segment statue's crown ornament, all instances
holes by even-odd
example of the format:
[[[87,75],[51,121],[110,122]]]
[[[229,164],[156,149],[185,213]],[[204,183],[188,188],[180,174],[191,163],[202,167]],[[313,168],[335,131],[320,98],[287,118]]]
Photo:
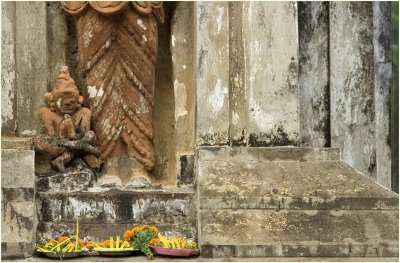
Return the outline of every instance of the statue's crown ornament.
[[[71,77],[67,66],[62,66],[59,72],[59,74],[56,81],[56,84],[52,92],[52,93],[54,97],[58,97],[59,95],[68,93],[73,95],[75,96],[79,96],[79,91],[75,84],[74,80]]]

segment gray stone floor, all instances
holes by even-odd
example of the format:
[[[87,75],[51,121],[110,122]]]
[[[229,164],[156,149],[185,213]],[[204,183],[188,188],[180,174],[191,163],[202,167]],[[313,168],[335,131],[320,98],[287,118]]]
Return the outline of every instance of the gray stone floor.
[[[179,258],[155,256],[153,260],[149,260],[144,256],[122,257],[111,257],[89,256],[83,256],[75,259],[65,259],[69,262],[236,262],[234,261],[243,262],[399,262],[399,258],[393,257],[287,257],[249,258],[220,258],[214,259],[198,257],[184,258]],[[5,262],[55,262],[60,260],[58,260],[42,257],[35,257],[22,260],[2,260]]]

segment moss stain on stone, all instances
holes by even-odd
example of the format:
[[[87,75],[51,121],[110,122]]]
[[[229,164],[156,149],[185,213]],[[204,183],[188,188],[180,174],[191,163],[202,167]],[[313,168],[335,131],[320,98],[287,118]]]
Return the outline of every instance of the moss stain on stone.
[[[249,146],[254,147],[261,147],[282,146],[296,146],[300,143],[299,142],[298,140],[291,139],[288,134],[280,124],[276,129],[276,132],[272,131],[268,133],[258,133],[260,134],[251,133],[249,137]],[[295,134],[295,138],[297,138],[298,137],[296,133]]]

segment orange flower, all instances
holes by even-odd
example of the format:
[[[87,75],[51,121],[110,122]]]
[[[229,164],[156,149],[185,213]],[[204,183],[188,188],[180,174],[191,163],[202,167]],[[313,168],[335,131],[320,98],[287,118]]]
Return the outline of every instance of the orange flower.
[[[130,241],[133,234],[131,233],[133,233],[132,230],[127,230],[125,231],[123,237],[124,235],[124,240],[126,241]]]
[[[58,243],[59,241],[60,243],[65,241],[66,240],[70,238],[66,236],[62,236],[58,239]],[[71,243],[71,240],[69,240],[65,243]]]
[[[161,241],[160,240],[159,238],[154,238],[150,240],[149,245],[152,246],[157,243]]]
[[[106,240],[104,241],[103,241],[99,243],[98,242],[98,246],[103,247],[109,247],[110,246],[111,240]]]
[[[90,240],[89,239],[86,243],[86,247],[88,248],[92,248],[93,246],[93,242]]]
[[[152,226],[151,225],[150,230],[156,234],[158,233],[158,229],[154,226]]]
[[[133,235],[134,235],[142,230],[141,229],[140,227],[136,227],[131,230],[132,234]]]
[[[57,243],[57,241],[53,239],[52,239],[47,243],[53,243],[51,244]]]
[[[79,239],[78,242],[80,247],[82,248],[84,245],[83,241]]]

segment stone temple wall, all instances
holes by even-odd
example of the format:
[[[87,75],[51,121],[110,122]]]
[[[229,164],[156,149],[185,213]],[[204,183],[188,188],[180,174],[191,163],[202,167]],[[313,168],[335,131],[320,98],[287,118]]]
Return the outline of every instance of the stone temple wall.
[[[391,172],[389,135],[390,53],[390,2],[384,2],[191,2],[167,2],[167,22],[160,27],[159,48],[157,66],[154,115],[156,163],[154,175],[161,184],[170,187],[189,185],[193,194],[197,171],[195,166],[196,150],[202,146],[253,147],[287,146],[340,148],[341,158],[353,167],[390,189],[391,185]],[[82,80],[79,74],[77,41],[72,19],[64,14],[59,2],[2,2],[2,44],[1,107],[3,144],[14,137],[30,137],[42,131],[37,112],[44,104],[44,93],[52,89],[60,65],[68,65],[80,89]],[[9,173],[2,168],[2,203],[6,201],[4,181]],[[2,153],[2,159],[10,157]],[[38,168],[41,160],[36,160]]]

